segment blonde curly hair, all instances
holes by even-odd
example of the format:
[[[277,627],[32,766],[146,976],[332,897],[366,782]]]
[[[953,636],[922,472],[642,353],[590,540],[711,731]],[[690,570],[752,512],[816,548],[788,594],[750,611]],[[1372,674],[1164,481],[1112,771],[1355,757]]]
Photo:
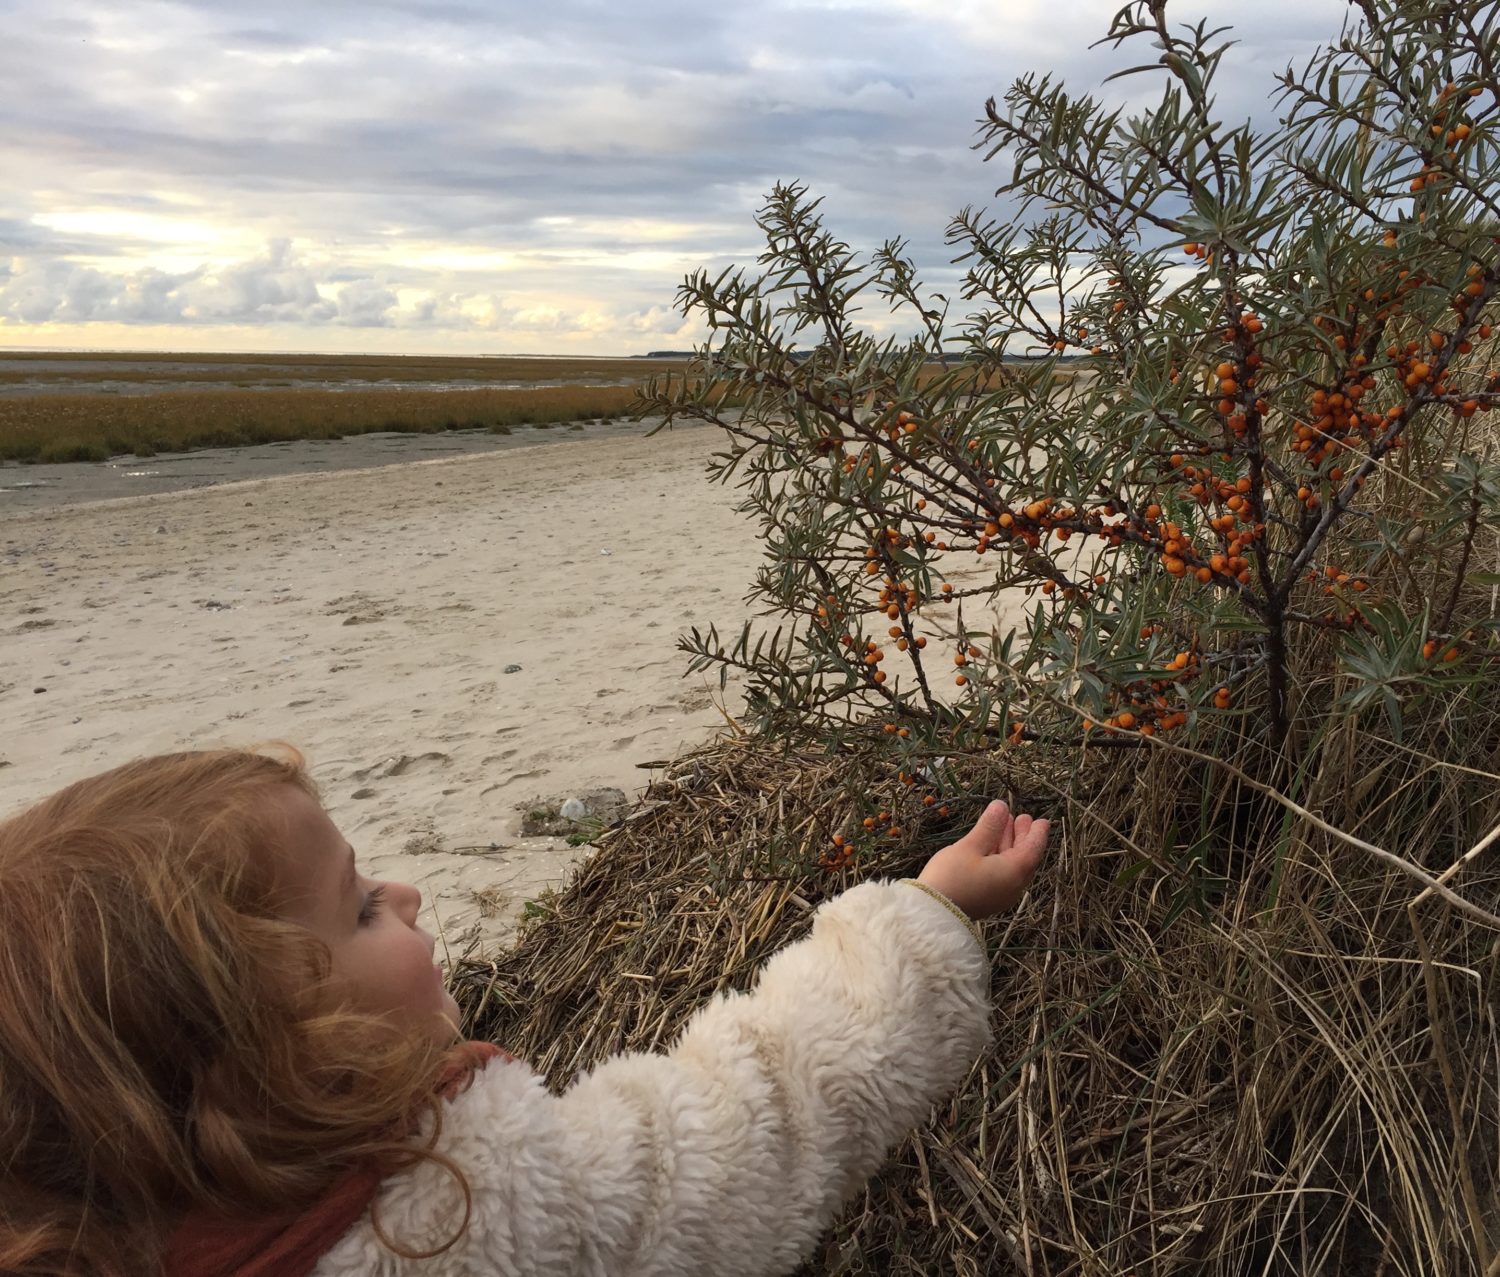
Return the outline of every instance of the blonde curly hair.
[[[343,1009],[330,978],[330,952],[312,933],[282,918],[283,849],[264,813],[267,787],[291,785],[318,797],[301,755],[287,746],[270,752],[231,750],[171,754],[139,760],[66,787],[0,826],[0,1273],[126,1277],[158,1270],[166,1239],[179,1219],[202,1212],[248,1216],[296,1211],[358,1163],[392,1171],[422,1159],[441,1162],[459,1181],[467,1207],[450,1246],[467,1226],[468,1184],[455,1166],[433,1150],[442,1122],[434,1082],[449,1048]],[[428,1114],[433,1121],[425,1141],[410,1136]],[[418,1257],[381,1235],[396,1253]]]

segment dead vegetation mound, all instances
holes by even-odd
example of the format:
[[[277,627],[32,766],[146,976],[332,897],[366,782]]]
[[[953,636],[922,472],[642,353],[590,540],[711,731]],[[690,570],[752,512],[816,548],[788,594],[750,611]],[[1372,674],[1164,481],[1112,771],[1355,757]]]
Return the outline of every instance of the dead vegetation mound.
[[[501,1042],[559,1087],[614,1051],[666,1049],[690,1012],[719,990],[747,988],[765,957],[805,933],[817,904],[862,876],[903,876],[967,827],[985,798],[1002,796],[1060,823],[1048,864],[1017,914],[990,923],[996,1046],[845,1211],[807,1274],[1421,1274],[1495,1272],[1497,1129],[1496,936],[1433,897],[1407,909],[1420,884],[1256,795],[1219,782],[1221,851],[1169,862],[1147,852],[1180,816],[1182,759],[1097,757],[1062,774],[1024,748],[950,761],[968,793],[945,822],[915,813],[905,838],[877,861],[836,875],[814,868],[843,814],[833,804],[851,760],[738,737],[676,762],[560,893],[532,906],[534,918],[513,950],[456,966],[456,990],[470,1035]],[[1444,814],[1454,802],[1494,823],[1500,795],[1493,777],[1451,777],[1437,766],[1411,768],[1395,803],[1388,793],[1371,805],[1425,844],[1433,873],[1452,862]],[[1491,907],[1500,895],[1500,873],[1481,857],[1465,867],[1464,894]],[[766,847],[777,846],[782,872],[766,872]]]

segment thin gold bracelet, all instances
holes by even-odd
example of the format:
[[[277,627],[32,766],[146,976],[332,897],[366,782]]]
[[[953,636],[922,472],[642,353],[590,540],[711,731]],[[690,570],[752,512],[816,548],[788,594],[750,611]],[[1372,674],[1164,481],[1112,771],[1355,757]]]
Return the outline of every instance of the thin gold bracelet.
[[[898,883],[910,885],[922,891],[942,904],[961,920],[966,928],[982,948],[986,948],[984,937],[973,920],[954,902],[941,892],[914,878],[898,879]]]

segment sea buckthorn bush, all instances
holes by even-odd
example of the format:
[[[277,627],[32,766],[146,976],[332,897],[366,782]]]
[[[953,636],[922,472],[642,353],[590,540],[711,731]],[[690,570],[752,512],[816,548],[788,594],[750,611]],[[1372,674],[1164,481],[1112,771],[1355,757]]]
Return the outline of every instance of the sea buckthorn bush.
[[[767,244],[757,266],[687,277],[678,304],[711,332],[688,375],[653,379],[637,412],[718,425],[724,441],[709,470],[762,526],[767,552],[753,595],[764,615],[735,635],[695,630],[682,641],[691,667],[743,680],[747,725],[795,759],[820,749],[843,788],[790,819],[794,788],[761,799],[755,843],[716,868],[716,890],[785,877],[816,896],[860,876],[909,872],[998,795],[1057,819],[1054,849],[1028,900],[1003,929],[994,969],[996,1047],[954,1102],[840,1225],[819,1273],[1500,1273],[1500,1098],[1496,1081],[1500,823],[1500,371],[1500,14],[1494,1],[1357,0],[1342,31],[1274,84],[1273,125],[1227,121],[1216,104],[1231,37],[1143,0],[1121,9],[1108,31],[1140,101],[1152,76],[1160,94],[1135,114],[1034,74],[986,105],[976,148],[1003,172],[993,210],[963,209],[947,229],[962,283],[928,289],[899,238],[861,255],[837,236],[804,184],[777,184],[757,216]]]
[[[947,233],[967,271],[958,298],[925,291],[899,239],[861,259],[826,226],[805,186],[777,185],[757,218],[768,242],[759,273],[694,274],[680,290],[680,309],[706,318],[714,334],[690,376],[652,381],[641,410],[719,423],[728,438],[713,477],[738,480],[766,531],[769,558],[756,593],[786,620],[772,635],[692,633],[693,667],[743,671],[751,718],[771,734],[807,735],[893,763],[915,802],[943,807],[941,759],[1001,742],[1115,755],[1167,741],[1230,759],[1266,784],[1296,787],[1337,723],[1352,717],[1399,748],[1425,723],[1450,722],[1497,674],[1495,527],[1500,508],[1495,324],[1500,276],[1495,25],[1489,4],[1371,3],[1304,68],[1289,70],[1278,85],[1283,124],[1268,132],[1222,121],[1214,105],[1226,34],[1167,22],[1164,2],[1123,8],[1108,33],[1118,46],[1151,42],[1151,62],[1120,73],[1166,80],[1158,105],[1136,117],[1032,75],[989,104],[977,147],[1008,166],[1001,213],[961,212]],[[915,338],[880,340],[854,317],[872,296],[920,322]],[[834,858],[846,859],[895,818],[886,810],[836,833]]]

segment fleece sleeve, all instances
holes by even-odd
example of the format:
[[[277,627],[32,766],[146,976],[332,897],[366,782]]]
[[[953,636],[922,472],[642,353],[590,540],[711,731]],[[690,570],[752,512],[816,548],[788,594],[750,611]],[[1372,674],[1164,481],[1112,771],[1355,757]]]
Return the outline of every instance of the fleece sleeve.
[[[469,1227],[460,1241],[423,1273],[588,1274],[592,1277],[745,1277],[790,1273],[808,1256],[846,1198],[878,1168],[894,1144],[960,1083],[988,1039],[988,963],[981,944],[956,909],[908,883],[871,882],[855,887],[820,908],[809,935],[771,957],[750,993],[720,995],[695,1014],[668,1053],[615,1055],[555,1097],[523,1065],[492,1065],[450,1107],[439,1148],[464,1170],[472,1195]],[[398,1239],[406,1229],[440,1240],[439,1199],[453,1200],[425,1166],[383,1195],[381,1226]],[[364,1252],[365,1271],[405,1272]]]

